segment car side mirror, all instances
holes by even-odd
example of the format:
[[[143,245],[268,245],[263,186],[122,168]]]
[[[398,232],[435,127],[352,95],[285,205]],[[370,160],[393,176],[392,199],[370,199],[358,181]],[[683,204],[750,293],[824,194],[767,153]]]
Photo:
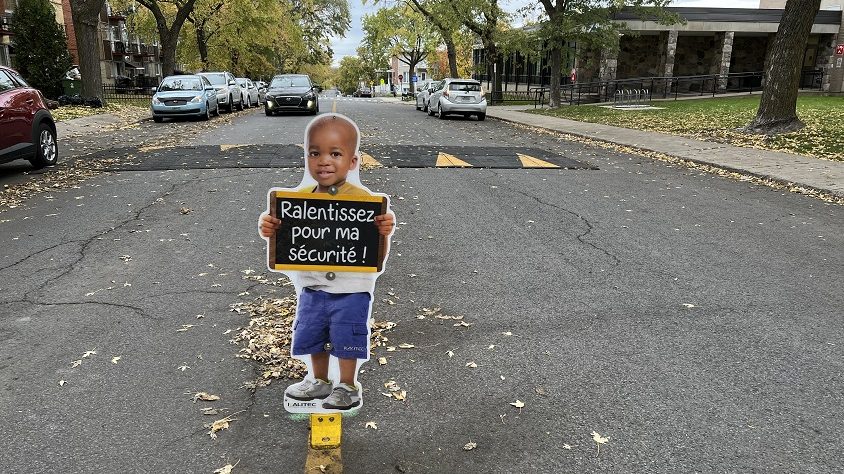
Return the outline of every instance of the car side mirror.
[[[311,87],[319,92],[321,92],[323,91],[323,87],[322,89],[321,85],[315,84]]]
[[[214,87],[212,86],[205,86],[204,89],[206,91],[213,91],[214,89]]]
[[[234,81],[229,81],[228,85],[229,84],[231,86],[236,85],[236,82]]]

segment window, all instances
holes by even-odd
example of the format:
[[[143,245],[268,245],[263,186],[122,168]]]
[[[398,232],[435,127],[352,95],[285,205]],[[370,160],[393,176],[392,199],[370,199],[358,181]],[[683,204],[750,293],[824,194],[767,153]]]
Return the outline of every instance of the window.
[[[422,72],[421,75],[421,80],[424,81],[426,80],[426,72]]]
[[[271,83],[271,87],[311,87],[310,82],[307,76],[297,76],[291,75],[289,76],[277,76],[273,78]]]
[[[0,92],[1,92],[17,88],[17,86],[12,80],[4,71],[0,71]]]
[[[30,87],[28,84],[17,72],[13,71],[8,71],[9,74],[20,86],[25,87]]]
[[[480,84],[476,83],[458,82],[454,82],[449,85],[449,90],[455,91],[468,92],[480,92],[481,88]]]
[[[201,91],[203,88],[201,81],[195,78],[167,78],[161,84],[158,90],[162,92],[169,91]]]
[[[11,66],[11,64],[8,47],[7,45],[0,45],[0,66]]]
[[[226,74],[220,73],[210,73],[208,74],[203,74],[202,76],[209,80],[212,84],[217,85],[225,85],[227,82],[227,78]]]

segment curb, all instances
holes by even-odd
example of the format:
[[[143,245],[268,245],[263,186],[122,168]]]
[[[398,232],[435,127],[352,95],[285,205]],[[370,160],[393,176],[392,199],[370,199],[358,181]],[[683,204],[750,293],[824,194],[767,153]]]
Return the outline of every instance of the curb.
[[[844,192],[837,191],[799,182],[789,181],[776,176],[738,168],[717,164],[694,158],[686,157],[640,146],[626,145],[576,132],[568,131],[562,131],[546,127],[530,125],[516,120],[489,115],[487,117],[496,120],[544,130],[548,132],[566,134],[604,143],[652,153],[658,153],[679,160],[707,166],[725,171],[753,177],[774,182],[785,187],[798,187],[834,197],[840,199],[844,199]],[[643,157],[655,160],[655,159],[642,154]]]

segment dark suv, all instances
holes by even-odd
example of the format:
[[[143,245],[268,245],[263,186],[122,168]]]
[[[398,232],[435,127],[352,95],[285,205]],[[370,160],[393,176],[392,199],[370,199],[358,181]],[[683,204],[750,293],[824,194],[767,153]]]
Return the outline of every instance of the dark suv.
[[[309,76],[304,74],[286,74],[274,76],[266,93],[265,114],[269,116],[279,112],[288,111],[302,111],[316,115],[319,111],[319,98],[318,93],[322,90],[319,85],[313,84]]]
[[[0,163],[12,161],[16,159],[28,159],[34,167],[39,168],[55,164],[58,158],[58,150],[55,124],[51,114],[47,108],[44,99],[39,91],[30,87],[18,73],[12,69],[0,66]]]

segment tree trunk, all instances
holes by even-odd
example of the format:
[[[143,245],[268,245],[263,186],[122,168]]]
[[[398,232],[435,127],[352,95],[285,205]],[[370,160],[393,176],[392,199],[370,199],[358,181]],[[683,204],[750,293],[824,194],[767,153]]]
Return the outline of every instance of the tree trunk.
[[[415,83],[412,79],[415,74],[416,64],[417,66],[418,62],[408,62],[409,70],[408,74],[410,77],[408,78],[409,82],[409,92],[411,96],[415,96]]]
[[[815,17],[820,7],[820,0],[788,0],[777,32],[772,44],[765,66],[765,84],[756,117],[746,128],[747,132],[773,134],[794,131],[804,127],[796,113],[796,105],[803,58],[807,41]]]
[[[162,76],[165,77],[174,74],[176,63],[176,58],[175,60],[178,38],[178,32],[175,34],[171,34],[170,30],[166,30],[166,32],[159,31],[160,41],[161,41],[162,67]]]
[[[561,103],[561,75],[562,47],[556,40],[550,50],[550,104],[549,102],[550,107],[559,107]]]
[[[195,25],[196,38],[198,51],[199,53],[203,71],[207,71],[209,66],[208,61],[208,39],[205,32],[204,23],[203,24]]]
[[[81,96],[86,97],[96,97],[102,99],[103,95],[101,68],[100,64],[102,45],[98,37],[98,25],[99,15],[104,5],[104,0],[72,0],[70,4],[74,27],[77,41],[80,73],[82,77],[82,85]]]
[[[446,47],[447,51],[447,55],[449,66],[450,77],[456,78],[458,77],[457,60],[457,53],[455,44],[451,35],[445,36],[444,34],[444,40]]]

